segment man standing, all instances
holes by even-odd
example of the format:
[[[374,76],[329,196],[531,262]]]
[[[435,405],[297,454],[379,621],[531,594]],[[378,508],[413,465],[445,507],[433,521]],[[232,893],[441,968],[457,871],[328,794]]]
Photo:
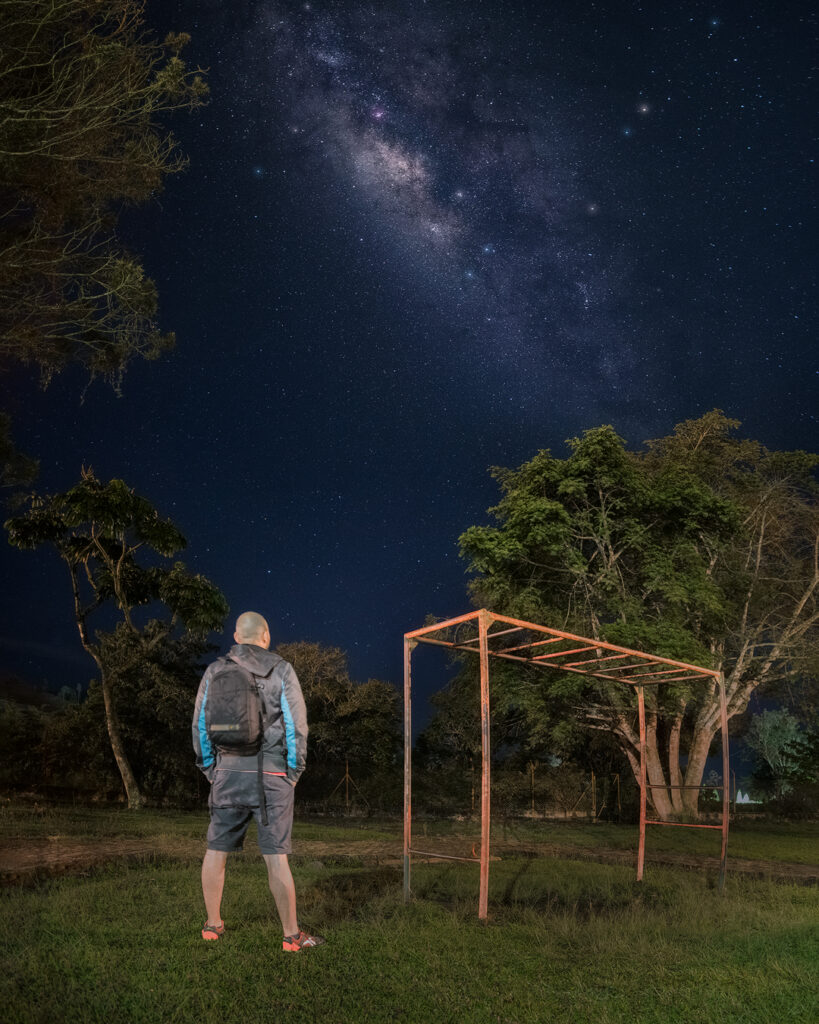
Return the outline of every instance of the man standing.
[[[283,951],[296,952],[323,944],[325,940],[300,930],[297,919],[295,889],[288,861],[293,816],[294,788],[305,767],[306,744],[308,732],[304,700],[293,666],[269,650],[270,634],[266,619],[254,612],[244,612],[237,620],[234,636],[235,643],[226,658],[250,672],[256,681],[262,701],[264,728],[261,754],[262,774],[259,778],[259,755],[243,755],[215,749],[205,725],[208,694],[213,671],[225,664],[222,658],[207,668],[198,690],[192,726],[193,741],[198,766],[211,783],[210,805],[211,817],[207,837],[207,848],[202,867],[202,887],[208,917],[201,932],[204,940],[219,940],[226,930],[221,917],[221,903],[228,852],[240,850],[252,816],[256,819],[259,845],[267,867],[269,884],[283,928]],[[265,807],[261,807],[262,789]]]

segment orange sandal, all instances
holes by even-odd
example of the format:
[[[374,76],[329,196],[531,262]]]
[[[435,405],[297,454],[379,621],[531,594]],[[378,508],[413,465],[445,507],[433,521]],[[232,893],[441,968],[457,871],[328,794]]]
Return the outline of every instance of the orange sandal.
[[[225,930],[225,925],[223,920],[219,925],[213,925],[207,922],[203,927],[201,935],[204,940],[212,941],[217,940],[224,936]]]

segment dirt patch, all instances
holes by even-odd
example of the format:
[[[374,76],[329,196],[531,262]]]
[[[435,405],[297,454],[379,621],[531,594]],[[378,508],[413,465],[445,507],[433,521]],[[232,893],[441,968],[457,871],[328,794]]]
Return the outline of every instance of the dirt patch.
[[[201,844],[137,839],[111,839],[91,841],[57,835],[39,839],[0,839],[0,884],[24,884],[60,874],[80,874],[114,861],[130,860],[145,861],[168,856],[181,859],[201,854]]]
[[[112,839],[89,841],[63,836],[52,836],[42,839],[0,839],[0,884],[30,884],[59,874],[82,874],[112,862],[169,859],[183,861],[200,859],[204,849],[204,841],[160,839]],[[329,842],[294,840],[293,856],[296,863],[351,864],[366,866],[399,866],[402,862],[403,850],[401,840]],[[492,845],[493,858],[548,857],[635,866],[634,852],[609,849],[588,850],[556,844],[521,844],[501,842]],[[819,866],[731,858],[729,852],[728,873],[792,884],[819,885]],[[668,866],[716,874],[720,868],[718,858],[666,853],[646,854],[647,865]],[[479,857],[479,845],[472,840],[449,838],[423,841],[426,851],[459,858]],[[420,853],[412,857],[414,861],[432,860]]]

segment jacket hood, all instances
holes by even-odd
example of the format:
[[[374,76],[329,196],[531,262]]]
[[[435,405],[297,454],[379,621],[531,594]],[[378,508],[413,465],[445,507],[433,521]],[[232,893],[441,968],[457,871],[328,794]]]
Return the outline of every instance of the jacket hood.
[[[253,674],[260,677],[267,677],[275,666],[284,661],[281,657],[269,650],[253,644],[235,644],[227,654],[231,659],[241,664]]]

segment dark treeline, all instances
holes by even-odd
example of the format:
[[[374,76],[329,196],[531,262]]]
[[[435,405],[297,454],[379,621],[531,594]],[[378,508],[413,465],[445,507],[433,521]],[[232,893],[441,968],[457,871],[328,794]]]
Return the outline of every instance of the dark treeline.
[[[399,694],[391,684],[373,679],[358,684],[350,678],[343,651],[304,642],[281,645],[277,651],[294,664],[301,680],[311,722],[308,750],[309,769],[297,791],[301,804],[347,810],[365,811],[382,812],[401,806],[401,719]],[[0,789],[7,794],[24,793],[59,801],[116,801],[124,798],[123,784],[107,733],[102,688],[98,680],[92,680],[84,700],[65,689],[60,696],[31,703],[31,690],[6,685],[0,695],[0,732],[4,737],[5,752],[0,769]],[[203,642],[164,642],[153,655],[117,678],[115,695],[123,741],[135,778],[146,803],[187,808],[205,803],[209,786],[194,764],[191,740],[191,720],[195,694],[205,663],[213,653]]]

